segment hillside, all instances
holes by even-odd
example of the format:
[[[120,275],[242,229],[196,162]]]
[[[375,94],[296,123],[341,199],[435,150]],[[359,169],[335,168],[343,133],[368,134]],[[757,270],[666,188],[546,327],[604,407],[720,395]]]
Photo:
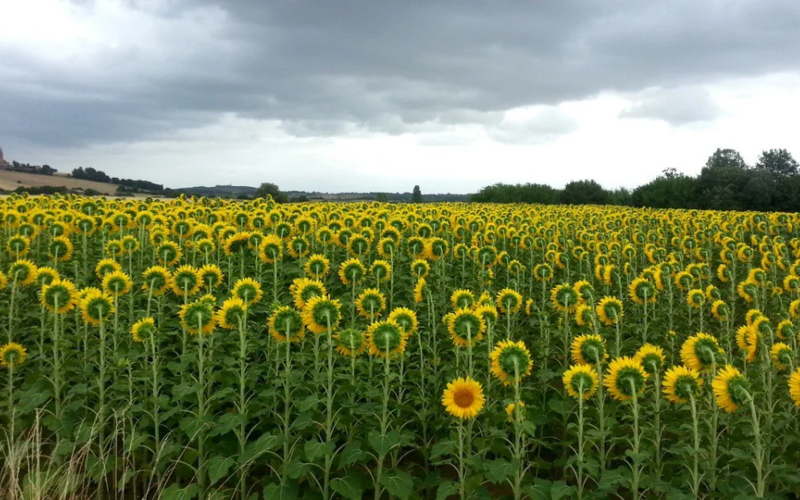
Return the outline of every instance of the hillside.
[[[8,191],[12,191],[20,187],[60,186],[70,189],[80,189],[82,190],[91,189],[107,195],[112,195],[117,192],[117,188],[116,184],[98,182],[87,180],[75,179],[64,174],[57,174],[50,176],[4,170],[0,170],[0,189]]]

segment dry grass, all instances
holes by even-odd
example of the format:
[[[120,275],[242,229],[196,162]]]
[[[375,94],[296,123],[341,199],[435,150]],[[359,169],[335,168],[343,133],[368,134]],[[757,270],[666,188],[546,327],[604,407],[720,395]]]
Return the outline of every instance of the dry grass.
[[[71,189],[93,189],[104,194],[115,194],[118,187],[114,184],[97,182],[88,180],[76,179],[62,175],[57,174],[52,176],[39,175],[27,173],[0,170],[0,189],[12,191],[18,187],[62,186]]]

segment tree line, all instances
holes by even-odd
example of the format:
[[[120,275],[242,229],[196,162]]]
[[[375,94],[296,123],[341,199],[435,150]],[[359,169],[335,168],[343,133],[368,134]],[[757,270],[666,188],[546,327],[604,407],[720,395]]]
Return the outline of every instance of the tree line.
[[[800,170],[790,152],[784,149],[771,149],[762,153],[755,165],[748,165],[737,151],[730,149],[717,149],[708,159],[698,176],[687,176],[673,168],[667,169],[656,179],[631,191],[624,188],[609,191],[593,180],[572,181],[562,189],[556,189],[544,184],[506,184],[500,183],[485,187],[471,197],[471,201],[502,203],[575,204],[622,205],[640,207],[754,211],[800,211]]]
[[[74,178],[100,182],[117,184],[119,186],[118,191],[135,193],[140,192],[159,193],[164,191],[163,185],[143,180],[126,179],[108,176],[105,172],[89,167],[85,168],[79,167],[72,171],[71,176]]]

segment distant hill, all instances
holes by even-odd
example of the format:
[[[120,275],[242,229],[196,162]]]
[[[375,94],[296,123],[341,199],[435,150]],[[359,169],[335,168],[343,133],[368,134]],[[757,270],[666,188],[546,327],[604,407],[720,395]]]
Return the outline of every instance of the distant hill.
[[[177,195],[181,194],[211,197],[234,198],[242,195],[250,197],[256,192],[256,187],[244,186],[222,185],[217,185],[212,187],[204,186],[198,186],[173,189],[169,188],[165,189],[165,195],[173,194]]]
[[[410,202],[412,198],[412,192],[396,193],[364,192],[332,193],[312,191],[283,191],[290,201],[375,201],[379,195],[384,195],[386,200],[392,202]],[[176,196],[180,194],[210,197],[235,198],[252,197],[257,188],[248,186],[218,185],[213,187],[205,186],[200,186],[172,189],[165,189],[164,194],[168,196]],[[423,201],[427,202],[456,201],[469,201],[470,194],[423,194]]]

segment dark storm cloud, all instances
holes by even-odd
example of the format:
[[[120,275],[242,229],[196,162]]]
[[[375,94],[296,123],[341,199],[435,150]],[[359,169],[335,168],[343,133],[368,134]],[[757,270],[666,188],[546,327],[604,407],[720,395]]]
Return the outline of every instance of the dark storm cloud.
[[[176,23],[176,31],[201,9],[210,9],[220,20],[199,44],[196,32],[184,41],[178,32],[167,38],[158,58],[133,44],[106,50],[98,47],[87,74],[73,74],[21,53],[13,43],[0,47],[0,133],[47,145],[76,145],[162,137],[179,128],[207,124],[227,112],[250,118],[280,120],[283,131],[300,136],[341,135],[360,129],[397,134],[429,122],[447,124],[469,123],[499,127],[495,136],[505,141],[530,140],[530,133],[546,136],[570,131],[572,124],[564,119],[524,126],[521,132],[502,128],[502,110],[528,105],[548,105],[590,97],[604,91],[635,93],[654,87],[674,89],[712,83],[723,78],[755,76],[800,68],[800,4],[794,0],[682,1],[532,1],[506,2],[483,0],[374,1],[360,0],[310,1],[184,0],[168,4],[132,2],[133,8],[158,8],[154,15]],[[717,108],[695,92],[676,90],[660,96],[643,96],[626,114],[661,118],[675,124],[714,118]],[[700,116],[691,116],[699,101],[705,106]],[[81,8],[92,9],[92,3],[84,0]]]

